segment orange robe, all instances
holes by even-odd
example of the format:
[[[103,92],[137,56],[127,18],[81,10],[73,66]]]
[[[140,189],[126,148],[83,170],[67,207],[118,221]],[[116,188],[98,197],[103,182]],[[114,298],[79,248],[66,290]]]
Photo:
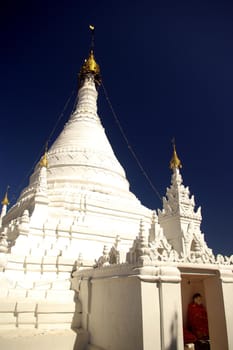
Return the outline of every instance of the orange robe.
[[[185,328],[184,327],[183,332],[184,344],[193,343],[195,343],[197,340],[196,336],[188,330]]]
[[[208,339],[209,337],[208,323],[207,314],[205,307],[201,304],[202,305],[199,305],[195,303],[191,303],[188,307],[188,327],[191,332],[198,338],[196,339]]]

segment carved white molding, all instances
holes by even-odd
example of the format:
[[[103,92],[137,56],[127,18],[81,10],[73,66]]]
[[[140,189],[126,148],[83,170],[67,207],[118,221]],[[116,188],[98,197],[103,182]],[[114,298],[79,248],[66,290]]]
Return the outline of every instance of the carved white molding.
[[[159,212],[159,218],[166,218],[179,215],[181,217],[190,219],[194,219],[200,223],[202,218],[201,215],[201,208],[199,207],[195,213],[195,205],[194,196],[190,197],[190,193],[189,188],[184,186],[182,177],[179,171],[179,169],[175,168],[172,175],[171,184],[170,188],[167,188],[166,197],[163,197],[163,210]]]

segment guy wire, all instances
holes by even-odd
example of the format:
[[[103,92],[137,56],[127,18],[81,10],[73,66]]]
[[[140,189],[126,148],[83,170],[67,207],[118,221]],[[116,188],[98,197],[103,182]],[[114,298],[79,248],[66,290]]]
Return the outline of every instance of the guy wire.
[[[56,122],[50,134],[45,143],[47,146],[49,142],[50,142],[53,135],[58,125],[58,124],[64,115],[64,114],[66,110],[75,91],[74,89],[73,89],[64,106],[61,113],[60,113]],[[43,152],[45,148],[44,144],[43,146],[40,150],[34,162],[31,167],[26,174],[23,179],[18,186],[16,190],[12,195],[13,199],[19,194],[17,194],[20,190],[25,180],[28,178],[35,166],[38,161],[39,158]],[[75,104],[76,103],[77,97],[75,100]],[[74,110],[74,107],[73,108]]]
[[[123,138],[126,143],[129,150],[131,154],[135,160],[142,173],[147,180],[154,193],[155,193],[162,203],[162,198],[159,192],[153,184],[150,178],[144,169],[140,161],[135,152],[130,144],[126,135],[115,112],[111,102],[109,98],[105,87],[102,80],[101,85],[102,85],[104,94],[109,106],[114,118],[117,125],[118,126]]]

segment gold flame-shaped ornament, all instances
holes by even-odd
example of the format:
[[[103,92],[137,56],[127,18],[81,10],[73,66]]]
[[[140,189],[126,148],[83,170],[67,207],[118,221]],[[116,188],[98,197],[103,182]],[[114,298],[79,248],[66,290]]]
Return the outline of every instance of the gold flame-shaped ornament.
[[[2,205],[4,205],[8,206],[10,203],[8,199],[8,190],[9,186],[8,186],[4,197],[2,201],[1,202]]]
[[[45,152],[41,159],[39,164],[40,164],[41,167],[46,167],[47,169],[48,165],[47,152]]]
[[[170,163],[170,169],[174,170],[175,169],[182,168],[182,165],[180,160],[177,154],[176,149],[175,143],[173,143],[173,153]]]
[[[91,50],[89,55],[88,59],[86,59],[81,69],[79,74],[79,78],[80,82],[82,82],[88,74],[92,74],[94,76],[94,80],[99,86],[101,83],[100,68],[98,64],[95,60],[93,50]]]

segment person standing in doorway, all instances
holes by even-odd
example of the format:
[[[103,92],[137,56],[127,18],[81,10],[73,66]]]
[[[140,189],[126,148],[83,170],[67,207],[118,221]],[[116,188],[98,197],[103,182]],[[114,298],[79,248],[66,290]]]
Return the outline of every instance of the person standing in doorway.
[[[208,321],[207,312],[205,307],[202,303],[202,297],[200,293],[195,293],[193,297],[192,303],[189,304],[188,309],[188,315],[187,319],[188,323],[188,329],[197,339],[197,344],[195,344],[195,348],[198,348],[199,343],[200,345],[200,349],[209,349],[209,334]]]

